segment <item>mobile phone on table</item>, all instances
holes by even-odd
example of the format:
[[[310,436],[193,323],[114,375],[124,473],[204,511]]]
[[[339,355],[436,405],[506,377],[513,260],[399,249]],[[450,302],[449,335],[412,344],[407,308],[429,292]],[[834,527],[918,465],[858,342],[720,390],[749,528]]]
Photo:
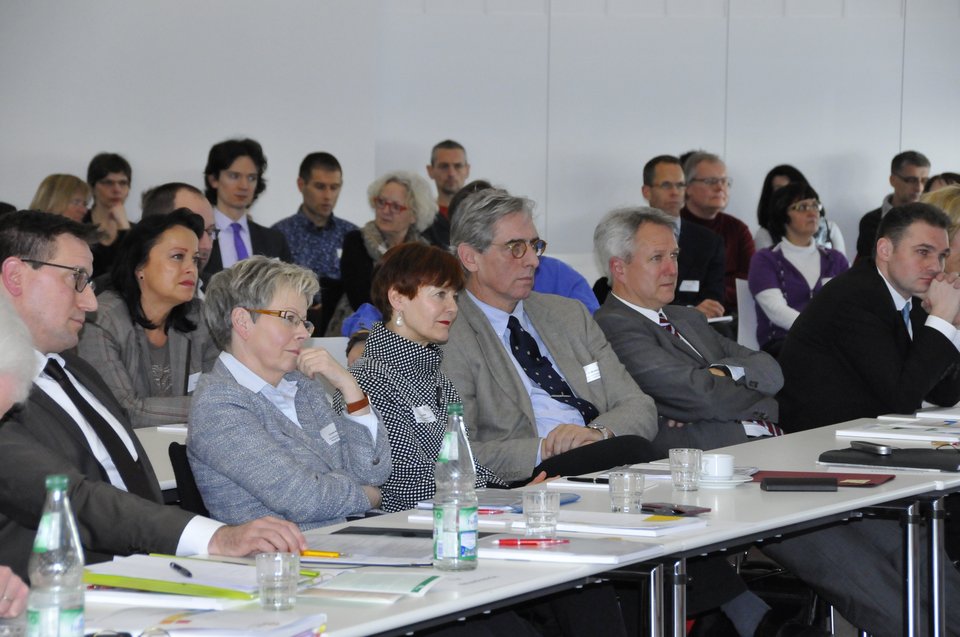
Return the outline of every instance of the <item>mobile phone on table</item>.
[[[859,450],[874,454],[883,456],[892,454],[893,447],[888,445],[865,441],[851,441],[850,446],[853,449]]]

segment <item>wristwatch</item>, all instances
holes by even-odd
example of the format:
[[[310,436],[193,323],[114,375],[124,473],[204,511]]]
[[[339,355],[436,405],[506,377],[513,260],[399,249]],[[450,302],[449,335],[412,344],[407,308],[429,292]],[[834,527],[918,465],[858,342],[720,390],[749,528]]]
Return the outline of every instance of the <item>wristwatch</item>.
[[[599,431],[602,435],[602,440],[607,440],[612,436],[612,432],[602,425],[596,424],[587,424],[586,427]]]

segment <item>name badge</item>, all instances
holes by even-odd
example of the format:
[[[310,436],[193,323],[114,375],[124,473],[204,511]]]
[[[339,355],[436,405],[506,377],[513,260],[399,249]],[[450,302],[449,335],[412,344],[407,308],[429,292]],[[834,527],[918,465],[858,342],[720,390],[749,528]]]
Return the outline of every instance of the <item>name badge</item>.
[[[418,424],[428,424],[436,422],[436,417],[430,406],[422,405],[412,409],[415,419]]]
[[[342,248],[337,248],[336,253],[337,259],[339,260],[342,256]]]
[[[339,442],[340,436],[335,424],[331,422],[325,427],[321,429],[320,434],[323,440],[329,445],[333,445]]]
[[[202,372],[197,372],[189,375],[188,379],[187,392],[189,394],[194,392]]]
[[[598,362],[593,362],[583,367],[587,382],[593,382],[601,378]]]
[[[678,291],[682,292],[686,292],[697,293],[700,291],[700,280],[682,280],[679,286]]]

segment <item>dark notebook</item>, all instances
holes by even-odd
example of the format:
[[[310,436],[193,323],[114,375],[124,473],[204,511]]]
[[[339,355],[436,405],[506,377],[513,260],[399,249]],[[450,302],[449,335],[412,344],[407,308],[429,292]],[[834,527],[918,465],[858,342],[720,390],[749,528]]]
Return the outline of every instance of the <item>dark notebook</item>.
[[[823,463],[845,465],[854,465],[911,469],[934,469],[942,471],[956,472],[960,471],[960,451],[952,447],[947,447],[940,449],[918,449],[914,448],[900,449],[894,449],[890,455],[878,455],[850,448],[826,451],[819,456],[819,461]]]

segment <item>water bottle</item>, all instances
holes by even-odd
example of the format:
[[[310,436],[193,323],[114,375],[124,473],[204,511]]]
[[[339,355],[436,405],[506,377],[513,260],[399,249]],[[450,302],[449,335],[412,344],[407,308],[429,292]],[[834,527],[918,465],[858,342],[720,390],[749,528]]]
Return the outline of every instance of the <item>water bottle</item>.
[[[465,433],[462,404],[452,403],[447,405],[447,424],[435,469],[436,488],[434,502],[433,564],[437,569],[454,571],[475,569],[477,565],[478,511],[478,502],[475,489],[476,473],[472,454]]]
[[[68,478],[64,475],[51,475],[46,478],[47,497],[28,565],[31,590],[28,598],[27,615],[27,637],[82,637],[84,633],[84,585],[82,579],[84,560],[76,523],[67,494]]]

